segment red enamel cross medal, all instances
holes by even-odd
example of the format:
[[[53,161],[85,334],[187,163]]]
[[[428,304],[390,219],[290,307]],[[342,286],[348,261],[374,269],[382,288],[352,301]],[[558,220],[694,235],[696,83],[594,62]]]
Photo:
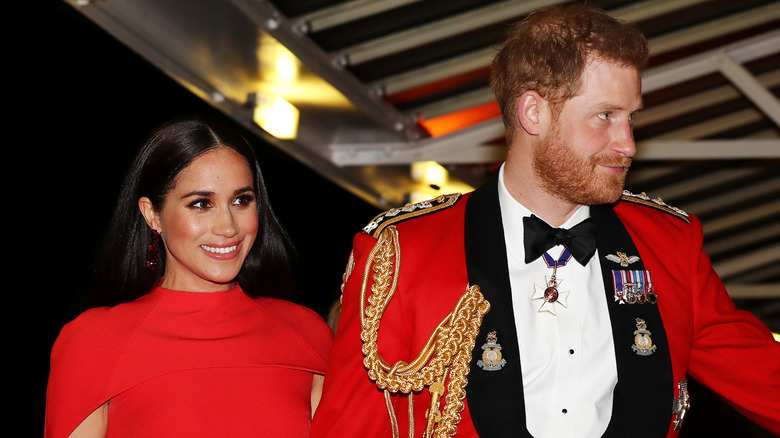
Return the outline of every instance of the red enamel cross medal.
[[[567,262],[571,259],[572,254],[565,248],[558,260],[553,259],[549,254],[545,253],[543,257],[548,267],[552,269],[552,274],[549,278],[545,276],[545,285],[534,284],[534,291],[531,298],[533,300],[543,300],[538,312],[542,313],[546,312],[556,316],[556,308],[555,303],[563,307],[567,307],[566,301],[571,291],[561,291],[559,288],[561,281],[556,276],[558,267],[565,266]]]

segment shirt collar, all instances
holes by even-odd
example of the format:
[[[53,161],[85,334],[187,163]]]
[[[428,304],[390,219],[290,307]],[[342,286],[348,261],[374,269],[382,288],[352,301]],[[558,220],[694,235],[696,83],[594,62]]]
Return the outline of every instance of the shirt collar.
[[[504,180],[505,163],[499,168],[498,189],[498,193],[501,215],[507,247],[521,260],[524,260],[523,238],[524,232],[522,218],[534,214],[533,212],[518,201],[511,195],[505,185]],[[584,204],[574,212],[574,213],[560,228],[568,229],[576,225],[590,217],[590,207]]]

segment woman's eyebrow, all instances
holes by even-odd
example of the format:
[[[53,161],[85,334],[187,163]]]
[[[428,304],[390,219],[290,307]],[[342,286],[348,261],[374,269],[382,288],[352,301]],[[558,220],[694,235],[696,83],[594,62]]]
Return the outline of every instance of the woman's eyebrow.
[[[215,192],[211,191],[206,191],[197,190],[184,194],[182,197],[182,199],[195,196],[204,197],[211,197],[215,196]],[[234,190],[233,194],[236,195],[243,193],[250,192],[254,193],[254,188],[250,186]]]
[[[190,197],[196,196],[201,197],[211,197],[215,195],[215,193],[210,191],[200,191],[196,190],[185,194],[180,198],[184,199]]]

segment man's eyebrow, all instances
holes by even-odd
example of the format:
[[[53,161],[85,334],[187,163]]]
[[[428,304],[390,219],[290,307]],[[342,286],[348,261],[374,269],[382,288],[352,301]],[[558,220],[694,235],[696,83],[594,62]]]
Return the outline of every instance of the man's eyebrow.
[[[622,110],[626,110],[627,108],[617,105],[606,102],[602,102],[594,105],[593,108],[598,111],[609,111]],[[641,102],[637,107],[631,110],[631,112],[635,112],[639,111],[644,110],[644,106]]]

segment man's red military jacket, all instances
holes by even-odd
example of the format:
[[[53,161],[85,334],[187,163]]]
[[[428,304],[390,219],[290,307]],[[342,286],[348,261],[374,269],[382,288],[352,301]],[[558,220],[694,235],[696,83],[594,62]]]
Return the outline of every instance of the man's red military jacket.
[[[604,436],[660,437],[677,435],[674,426],[681,413],[673,413],[675,398],[681,395],[680,383],[689,375],[725,398],[740,411],[770,431],[780,434],[780,344],[774,342],[770,332],[748,312],[737,311],[702,248],[702,228],[697,218],[644,196],[626,195],[614,206],[592,206],[590,215],[597,224],[597,253],[603,272],[614,339],[618,372],[611,422]],[[492,307],[483,320],[471,360],[465,405],[456,437],[529,436],[525,428],[525,413],[520,358],[517,344],[496,180],[466,196],[453,195],[380,215],[355,237],[350,272],[344,286],[340,321],[325,380],[324,392],[312,426],[312,437],[392,437],[392,427],[383,392],[370,380],[363,363],[360,309],[360,292],[364,277],[371,281],[365,265],[381,231],[390,226],[396,227],[400,241],[398,287],[381,320],[377,342],[380,356],[390,363],[414,360],[438,324],[452,309],[470,284],[477,284]],[[650,270],[658,304],[620,304],[615,300],[613,270]],[[490,330],[500,333],[505,366],[498,371],[486,371],[476,365],[481,355],[480,348]],[[637,317],[645,320],[656,349],[652,355],[638,355],[633,349]],[[390,396],[400,436],[409,436],[408,395],[396,394]],[[422,436],[430,396],[425,389],[413,399],[415,437]],[[618,251],[641,258],[628,268],[605,259]]]

